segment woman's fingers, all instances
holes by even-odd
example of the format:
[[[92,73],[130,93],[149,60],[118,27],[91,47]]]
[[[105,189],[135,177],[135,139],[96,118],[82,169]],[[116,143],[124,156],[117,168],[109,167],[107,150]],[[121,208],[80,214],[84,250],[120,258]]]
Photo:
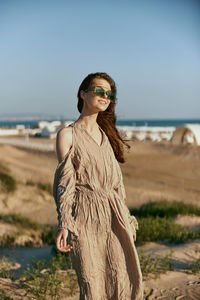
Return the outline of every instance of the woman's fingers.
[[[67,252],[71,251],[72,247],[72,246],[68,244],[68,245],[65,246],[67,247],[63,247],[59,250],[62,252]]]
[[[58,250],[59,250],[59,249],[61,246],[61,236],[62,235],[58,234],[56,240],[56,246]]]
[[[63,235],[61,233],[60,240],[60,245],[59,245],[61,249],[63,246]]]
[[[66,248],[66,240],[68,235],[69,234],[65,232],[67,231],[63,231],[63,248]]]
[[[134,232],[133,237],[134,237],[134,241],[136,241],[136,232]]]
[[[58,250],[62,252],[66,252],[71,251],[72,247],[72,246],[68,244],[64,247],[59,247]]]
[[[64,230],[61,230],[57,236],[56,241],[56,246],[59,251],[63,252],[67,252],[71,250],[72,248],[72,246],[66,243],[67,238],[68,234],[68,231],[63,229]]]

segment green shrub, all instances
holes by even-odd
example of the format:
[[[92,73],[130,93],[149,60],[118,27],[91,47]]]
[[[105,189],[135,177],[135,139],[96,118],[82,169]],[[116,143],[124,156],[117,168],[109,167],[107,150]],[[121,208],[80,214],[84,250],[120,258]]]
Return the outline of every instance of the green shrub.
[[[172,262],[172,255],[174,251],[175,250],[170,250],[170,251],[165,257],[161,258],[156,257],[156,258],[146,254],[146,251],[143,249],[139,251],[138,252],[140,262],[141,270],[144,278],[147,277],[148,274],[153,274],[157,277],[160,273],[164,273],[169,270],[171,270],[173,269]]]
[[[179,202],[175,201],[171,202],[166,201],[162,200],[164,201],[154,202],[149,202],[143,205],[137,209],[131,209],[130,212],[131,214],[136,216],[139,217],[148,217],[150,216],[155,217],[157,216],[162,218],[163,217],[174,217],[178,215],[179,214],[185,215],[186,214],[192,214],[200,216],[200,208],[196,207],[192,205],[186,204]]]
[[[49,263],[43,260],[37,261],[32,261],[32,265],[27,268],[21,275],[21,278],[24,282],[24,287],[26,291],[26,295],[31,297],[31,299],[47,299],[48,296],[51,299],[61,299],[62,288],[67,288],[66,296],[73,296],[76,292],[78,287],[77,278],[75,274],[70,274],[70,272],[63,274],[59,272],[62,270],[66,271],[68,267],[68,263],[66,259],[66,255],[60,253],[51,259]]]
[[[200,208],[196,207],[192,205],[182,204],[184,203],[173,201],[174,202],[163,201],[157,202],[150,202],[143,205],[139,208],[130,210],[130,214],[134,215],[137,219],[139,227],[139,229],[137,232],[136,244],[140,244],[144,242],[153,241],[163,241],[179,243],[183,243],[190,239],[196,239],[200,237],[200,232],[195,232],[185,227],[175,223],[175,217],[179,214],[189,214],[200,215]]]
[[[9,247],[13,247],[15,242],[15,236],[13,235],[9,235],[5,234],[1,236],[0,239],[0,248]]]
[[[37,185],[39,189],[46,191],[50,194],[52,195],[52,185],[49,183],[38,183]]]
[[[4,214],[0,215],[0,220],[6,223],[18,225],[24,228],[29,229],[37,230],[41,228],[41,227],[42,226],[35,222],[30,220],[30,219],[19,214]]]
[[[13,276],[12,269],[13,263],[7,261],[7,260],[4,256],[0,261],[0,277],[3,278],[10,278],[12,281],[14,277]]]
[[[158,216],[154,217],[150,216],[152,217],[140,218],[136,219],[138,220],[139,229],[136,233],[137,237],[136,238],[136,244],[142,244],[143,242],[154,241],[164,241],[172,243],[183,243],[190,239],[196,239],[200,238],[200,232],[193,232],[185,227],[175,223],[175,221],[173,218],[159,217]]]
[[[62,270],[71,269],[72,267],[71,259],[69,253],[69,252],[64,253],[57,251],[57,249],[56,248],[56,253],[51,260],[51,269],[55,271],[58,270]]]
[[[200,258],[198,259],[194,262],[194,263],[189,266],[188,270],[189,270],[194,274],[200,273]]]
[[[56,231],[54,227],[52,226],[53,227],[44,228],[41,234],[41,238],[44,244],[51,245],[55,244],[56,235]]]
[[[31,180],[27,180],[26,183],[26,185],[33,186],[36,184]]]
[[[5,291],[2,289],[0,289],[0,299],[3,300],[13,300],[13,298],[10,298],[10,297],[6,295]]]
[[[7,174],[3,172],[0,172],[0,191],[2,192],[6,192],[8,193],[13,192],[15,191],[17,186],[16,181],[12,176]]]

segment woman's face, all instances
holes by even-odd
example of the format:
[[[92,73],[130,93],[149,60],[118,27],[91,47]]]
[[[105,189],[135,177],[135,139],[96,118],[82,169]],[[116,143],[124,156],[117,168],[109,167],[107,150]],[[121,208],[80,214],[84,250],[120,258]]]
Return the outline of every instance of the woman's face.
[[[84,109],[89,110],[93,112],[105,111],[109,105],[111,100],[108,99],[106,94],[103,95],[105,96],[98,96],[93,93],[93,91],[89,91],[87,92],[81,91],[81,96],[84,102]],[[95,87],[100,87],[104,89],[106,91],[111,91],[111,87],[108,81],[104,79],[98,78],[94,78],[90,85],[89,89],[93,89]]]

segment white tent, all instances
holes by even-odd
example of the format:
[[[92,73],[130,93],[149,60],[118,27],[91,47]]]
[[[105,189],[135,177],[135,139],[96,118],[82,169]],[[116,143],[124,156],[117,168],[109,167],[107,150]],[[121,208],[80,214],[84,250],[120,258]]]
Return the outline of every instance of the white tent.
[[[56,127],[52,126],[46,126],[42,128],[41,133],[41,137],[54,138],[56,137],[56,133],[57,133]]]
[[[175,144],[180,144],[182,143],[187,144],[185,143],[200,145],[200,124],[186,124],[183,126],[177,127],[173,134],[171,140],[171,142]]]

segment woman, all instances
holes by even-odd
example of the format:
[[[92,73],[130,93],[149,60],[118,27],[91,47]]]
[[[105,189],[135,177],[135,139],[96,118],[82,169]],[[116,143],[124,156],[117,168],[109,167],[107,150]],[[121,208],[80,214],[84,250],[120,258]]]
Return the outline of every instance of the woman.
[[[125,203],[126,195],[120,167],[118,161],[124,163],[123,144],[130,147],[122,138],[116,127],[115,105],[116,101],[116,88],[114,80],[107,74],[98,72],[90,74],[84,79],[79,88],[78,95],[78,109],[81,114],[78,119],[67,127],[58,131],[56,142],[57,155],[59,162],[55,172],[53,192],[58,214],[58,232],[56,241],[57,249],[62,252],[70,252],[73,267],[76,272],[80,289],[80,299],[95,300],[127,300],[131,299],[138,300],[143,300],[142,275],[137,252],[134,243],[138,226],[136,218],[131,216]]]

